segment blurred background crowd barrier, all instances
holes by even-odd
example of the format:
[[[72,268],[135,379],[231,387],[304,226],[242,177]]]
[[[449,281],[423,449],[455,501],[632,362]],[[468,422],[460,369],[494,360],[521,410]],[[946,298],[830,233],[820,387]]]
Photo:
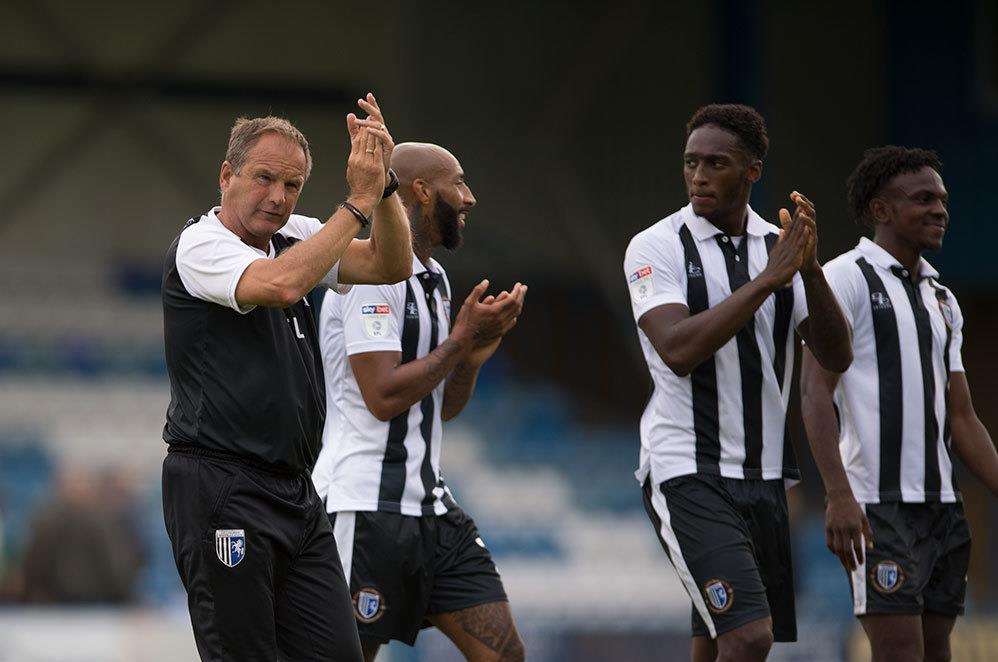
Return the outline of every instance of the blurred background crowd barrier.
[[[686,118],[704,102],[735,101],[753,104],[767,117],[772,145],[752,206],[770,220],[795,188],[816,201],[824,260],[853,246],[860,232],[845,216],[844,181],[865,147],[889,143],[935,148],[943,158],[952,216],[944,251],[931,259],[960,297],[965,317],[965,362],[979,412],[993,434],[998,433],[998,288],[998,264],[991,239],[998,196],[998,9],[992,0],[806,3],[743,1],[580,3],[307,2],[279,7],[262,1],[76,2],[0,2],[0,124],[4,134],[0,201],[0,660],[189,660],[195,656],[184,599],[163,528],[160,495],[161,432],[170,391],[163,363],[160,285],[163,253],[185,221],[216,203],[218,169],[234,117],[272,113],[287,116],[310,138],[316,165],[298,211],[325,219],[342,196],[347,144],[343,117],[369,88],[377,94],[396,140],[436,141],[456,153],[478,198],[461,251],[440,256],[459,295],[485,275],[502,288],[519,279],[531,288],[522,321],[484,372],[472,405],[445,432],[444,470],[459,502],[475,517],[498,563],[533,661],[686,659],[690,606],[656,540],[632,475],[638,448],[637,422],[651,385],[635,337],[620,264],[629,237],[684,204],[680,159]],[[791,492],[801,643],[775,646],[772,660],[868,660],[853,618],[845,575],[824,544],[822,490],[798,422],[793,433],[806,479]],[[954,660],[998,658],[998,574],[995,569],[998,504],[966,475],[961,483],[974,534],[967,616],[954,633]],[[393,645],[382,656],[395,661],[458,659],[439,634],[429,630],[414,649]]]

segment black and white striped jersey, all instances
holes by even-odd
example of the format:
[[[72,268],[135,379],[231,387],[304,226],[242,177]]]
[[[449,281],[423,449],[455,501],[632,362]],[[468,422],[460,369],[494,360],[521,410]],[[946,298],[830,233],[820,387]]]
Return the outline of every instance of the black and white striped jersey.
[[[893,256],[869,239],[863,238],[856,248],[825,264],[824,271],[852,328],[854,360],[841,378],[834,396],[840,423],[840,452],[855,498],[862,503],[943,501],[952,502],[959,498],[954,478],[946,399],[950,373],[964,371],[961,355],[963,318],[954,294],[938,282],[939,274],[923,257],[919,262],[917,282]]]
[[[313,481],[319,496],[325,499],[328,512],[351,511],[382,511],[414,516],[442,514],[455,505],[440,471],[442,430],[441,411],[444,381],[419,402],[389,422],[380,421],[367,409],[349,361],[349,355],[385,351],[400,352],[403,363],[423,358],[448,336],[450,320],[450,286],[443,268],[432,258],[426,266],[413,256],[413,274],[408,280],[392,285],[355,285],[345,297],[323,295],[317,305],[320,343],[326,386],[326,415],[322,450],[313,472]]]
[[[769,296],[748,324],[689,376],[679,377],[662,360],[639,326],[638,335],[654,384],[654,391],[642,415],[640,464],[636,476],[641,482],[650,473],[655,484],[683,474],[702,473],[742,479],[800,479],[797,462],[787,435],[786,414],[793,370],[795,330],[808,316],[802,280],[796,273],[791,285]],[[744,237],[729,237],[687,206],[636,235],[627,249],[624,266],[636,323],[648,310],[674,302],[688,307],[692,316],[716,305],[765,269],[780,230],[749,209]]]

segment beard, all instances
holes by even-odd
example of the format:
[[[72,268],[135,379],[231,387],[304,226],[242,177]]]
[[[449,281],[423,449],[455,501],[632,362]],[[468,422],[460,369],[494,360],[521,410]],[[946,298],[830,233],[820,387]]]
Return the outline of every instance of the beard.
[[[454,250],[460,247],[463,241],[463,237],[459,219],[459,211],[448,203],[438,196],[430,220],[436,227],[441,239],[441,245],[448,250]]]

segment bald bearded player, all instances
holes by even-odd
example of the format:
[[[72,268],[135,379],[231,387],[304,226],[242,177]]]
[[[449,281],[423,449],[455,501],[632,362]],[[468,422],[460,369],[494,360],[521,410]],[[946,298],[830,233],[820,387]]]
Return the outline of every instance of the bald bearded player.
[[[327,391],[327,412],[322,451],[312,476],[318,493],[325,501],[350,589],[365,659],[373,661],[381,645],[393,639],[413,645],[421,627],[435,626],[451,639],[469,661],[518,661],[524,659],[524,649],[512,617],[501,579],[473,520],[457,505],[440,471],[442,423],[456,417],[471,397],[480,367],[491,357],[520,314],[527,288],[518,283],[510,291],[487,297],[488,280],[480,282],[465,299],[451,326],[451,288],[444,269],[431,256],[437,248],[458,249],[467,215],[476,202],[457,159],[440,146],[418,143],[396,145],[391,161],[413,233],[412,277],[394,285],[358,285],[345,296],[325,296],[317,303],[320,341]]]

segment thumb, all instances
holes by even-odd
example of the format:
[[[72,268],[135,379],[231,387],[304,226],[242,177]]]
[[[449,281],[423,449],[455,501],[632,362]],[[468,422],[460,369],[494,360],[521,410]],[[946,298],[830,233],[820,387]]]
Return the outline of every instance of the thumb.
[[[862,521],[863,533],[867,548],[873,548],[874,542],[872,528],[867,518],[864,513]]]
[[[356,135],[357,131],[357,116],[353,113],[348,113],[346,117],[347,129],[349,134],[352,138]]]

